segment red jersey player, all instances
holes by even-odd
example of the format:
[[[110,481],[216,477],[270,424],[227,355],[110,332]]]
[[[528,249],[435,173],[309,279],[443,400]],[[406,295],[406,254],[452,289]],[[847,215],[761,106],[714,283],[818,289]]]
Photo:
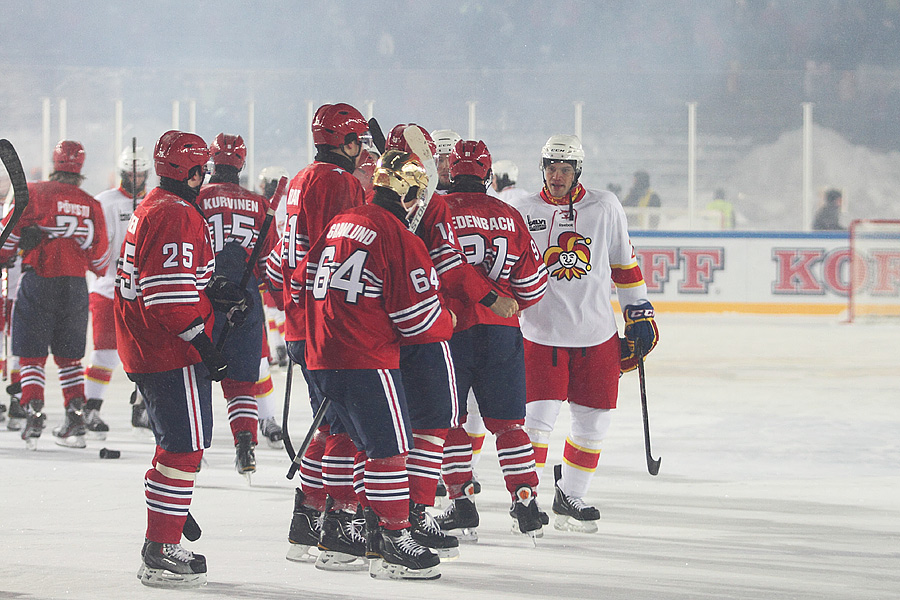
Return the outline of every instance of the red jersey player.
[[[407,230],[407,213],[417,205],[417,194],[428,185],[424,167],[411,154],[390,150],[379,159],[374,178],[375,193],[372,203],[346,211],[334,218],[295,271],[291,281],[294,300],[305,308],[307,368],[316,386],[328,399],[356,447],[365,454],[364,479],[365,499],[372,518],[367,518],[367,535],[371,541],[370,574],[375,577],[432,579],[439,577],[439,556],[410,537],[409,488],[406,460],[412,445],[411,427],[400,369],[400,341],[425,342],[445,340],[453,330],[453,315],[441,307],[437,273],[421,240]]]
[[[202,187],[197,202],[210,225],[213,248],[216,255],[216,273],[239,285],[243,276],[248,256],[257,244],[262,244],[261,258],[243,293],[254,298],[241,327],[231,331],[222,350],[229,365],[228,375],[221,383],[236,451],[235,465],[238,472],[248,476],[256,470],[255,448],[257,441],[258,407],[254,392],[260,374],[265,317],[259,289],[259,280],[265,269],[265,259],[275,245],[275,230],[270,228],[265,239],[258,239],[269,205],[265,197],[240,187],[239,174],[245,163],[247,149],[241,136],[220,133],[210,145],[210,153],[215,169],[208,185]],[[226,315],[217,312],[212,338],[218,340],[225,326]]]
[[[158,140],[154,153],[155,170],[160,179],[160,186],[151,191],[133,214],[125,236],[123,254],[117,272],[115,310],[117,342],[124,369],[143,397],[157,445],[151,466],[144,478],[148,519],[139,578],[144,585],[163,587],[192,587],[206,583],[206,557],[188,551],[179,544],[189,511],[194,481],[205,448],[210,446],[212,431],[211,380],[221,381],[227,375],[227,363],[210,339],[213,323],[213,303],[225,303],[210,292],[214,289],[240,293],[233,284],[209,288],[210,282],[222,282],[213,276],[215,259],[207,222],[195,202],[210,152],[199,135],[169,130]]]
[[[44,370],[49,348],[58,367],[66,410],[64,423],[53,431],[58,445],[81,448],[85,447],[83,356],[85,352],[88,318],[88,293],[85,275],[89,270],[99,276],[105,272],[109,261],[109,249],[102,206],[79,187],[84,178],[80,174],[85,157],[82,144],[67,139],[57,145],[53,154],[54,170],[48,181],[28,184],[30,202],[0,252],[0,263],[4,263],[21,250],[24,254],[12,331],[12,353],[20,358],[22,390],[20,402],[27,410],[27,421],[22,436],[29,448],[34,448],[44,426]]]
[[[451,344],[460,394],[473,391],[486,426],[494,435],[506,486],[512,497],[511,513],[520,532],[539,536],[542,526],[542,518],[536,502],[537,475],[531,443],[523,428],[525,415],[525,374],[522,336],[516,315],[503,318],[481,304],[460,304],[451,297],[449,305],[459,318]],[[541,300],[547,285],[547,270],[522,218],[512,207],[485,193],[491,174],[491,156],[483,141],[459,141],[450,155],[451,189],[444,198],[449,207],[461,246],[468,259],[491,284],[496,293],[514,297],[522,310]],[[444,477],[452,503],[437,519],[443,529],[470,529],[478,525],[478,515],[472,498],[471,448],[465,430],[460,427],[449,431],[445,447],[453,446],[458,452],[445,456]],[[468,453],[458,451],[468,447]]]

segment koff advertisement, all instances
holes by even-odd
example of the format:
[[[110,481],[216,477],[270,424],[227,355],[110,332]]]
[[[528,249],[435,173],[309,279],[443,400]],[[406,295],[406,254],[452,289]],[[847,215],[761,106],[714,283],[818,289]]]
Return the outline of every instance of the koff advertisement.
[[[631,235],[637,259],[648,287],[650,299],[658,310],[673,312],[734,312],[788,314],[841,314],[848,310],[851,278],[858,283],[853,296],[872,299],[895,310],[900,304],[900,239],[895,235],[857,246],[852,258],[848,232],[795,233],[791,232],[660,232],[638,231]]]

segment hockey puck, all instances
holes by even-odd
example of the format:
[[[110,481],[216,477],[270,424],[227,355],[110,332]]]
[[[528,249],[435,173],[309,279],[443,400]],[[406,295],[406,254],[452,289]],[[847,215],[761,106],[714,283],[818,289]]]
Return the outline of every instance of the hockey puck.
[[[120,451],[104,448],[99,451],[99,455],[101,459],[116,459],[120,457]]]

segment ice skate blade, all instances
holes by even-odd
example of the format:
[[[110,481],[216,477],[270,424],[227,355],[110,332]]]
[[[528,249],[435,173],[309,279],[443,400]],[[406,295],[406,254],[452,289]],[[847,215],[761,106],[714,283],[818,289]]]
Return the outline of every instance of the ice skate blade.
[[[451,548],[429,548],[434,552],[435,552],[442,561],[447,560],[456,560],[459,556],[459,547],[453,547]]]
[[[541,528],[526,532],[522,532],[519,527],[518,521],[514,519],[511,526],[511,533],[520,536],[527,536],[534,539],[543,537],[543,529]]]
[[[362,571],[367,569],[368,565],[365,558],[334,551],[320,550],[314,566],[318,569],[328,571]]]
[[[108,432],[102,432],[92,431],[88,430],[85,435],[86,439],[101,441],[106,440]]]
[[[284,448],[284,445],[282,440],[275,440],[275,441],[267,439],[267,446],[272,449],[279,449],[279,450]]]
[[[26,448],[27,450],[36,451],[39,438],[26,438],[25,440]]]
[[[444,530],[446,534],[455,536],[458,539],[459,543],[478,543],[478,534],[476,528],[456,528],[458,529]]]
[[[439,579],[441,576],[438,566],[421,569],[413,569],[400,565],[388,563],[382,558],[374,558],[369,561],[369,573],[372,578],[379,579],[404,580],[404,579],[427,580],[432,580]]]
[[[567,515],[555,515],[554,528],[560,531],[568,531],[589,534],[597,533],[598,529],[597,521],[580,521]]]
[[[207,573],[185,574],[174,573],[163,569],[152,569],[145,566],[140,578],[141,583],[146,586],[151,587],[175,589],[180,588],[194,588],[203,586],[207,584]]]
[[[6,426],[7,430],[12,431],[19,431],[23,429],[25,425],[26,419],[24,418],[9,418]]]
[[[286,559],[293,562],[299,562],[303,563],[308,562],[314,562],[317,560],[318,552],[317,546],[313,546],[304,544],[295,544],[291,543],[286,555]]]
[[[62,438],[58,437],[54,437],[55,444],[62,447],[81,449],[82,448],[86,448],[85,435],[79,436],[70,436]]]

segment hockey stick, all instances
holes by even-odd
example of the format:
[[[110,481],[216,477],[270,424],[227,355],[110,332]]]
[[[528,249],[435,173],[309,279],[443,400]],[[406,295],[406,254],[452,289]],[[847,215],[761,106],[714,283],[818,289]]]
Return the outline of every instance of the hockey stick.
[[[275,191],[270,199],[264,220],[257,237],[257,241],[247,260],[242,278],[239,285],[242,292],[246,288],[263,248],[263,242],[266,238],[273,222],[277,208],[288,182],[287,177],[281,177]],[[231,322],[226,320],[223,330],[216,345],[217,349],[221,351],[233,326]]]
[[[325,397],[316,413],[305,438],[303,442],[297,451],[293,458],[287,474],[287,479],[292,479],[301,465],[302,459],[312,440],[316,432],[321,425],[331,401],[329,397]]]
[[[646,393],[644,362],[643,353],[639,343],[637,343],[635,351],[638,356],[638,363],[642,410],[645,445],[647,465],[649,473],[654,476],[658,474],[661,462],[661,457],[657,459],[653,459],[651,452],[649,423]]]
[[[283,407],[282,432],[284,447],[290,459],[293,461],[296,455],[289,434],[288,425],[292,384],[294,362],[292,358],[288,355],[288,367],[286,377],[286,383]]]
[[[12,214],[0,233],[0,247],[5,243],[28,204],[29,197],[26,179],[18,154],[12,144],[6,139],[0,139],[0,159],[7,171],[14,194],[14,206]]]
[[[422,219],[438,183],[438,177],[436,165],[433,155],[421,130],[416,126],[409,126],[404,129],[404,137],[410,149],[420,160],[425,168],[428,179],[428,183],[423,195],[420,200],[418,207],[409,224],[409,230],[414,233]]]
[[[383,154],[386,146],[386,139],[380,126],[376,119],[373,117],[368,120],[369,130],[373,143],[380,153]]]

